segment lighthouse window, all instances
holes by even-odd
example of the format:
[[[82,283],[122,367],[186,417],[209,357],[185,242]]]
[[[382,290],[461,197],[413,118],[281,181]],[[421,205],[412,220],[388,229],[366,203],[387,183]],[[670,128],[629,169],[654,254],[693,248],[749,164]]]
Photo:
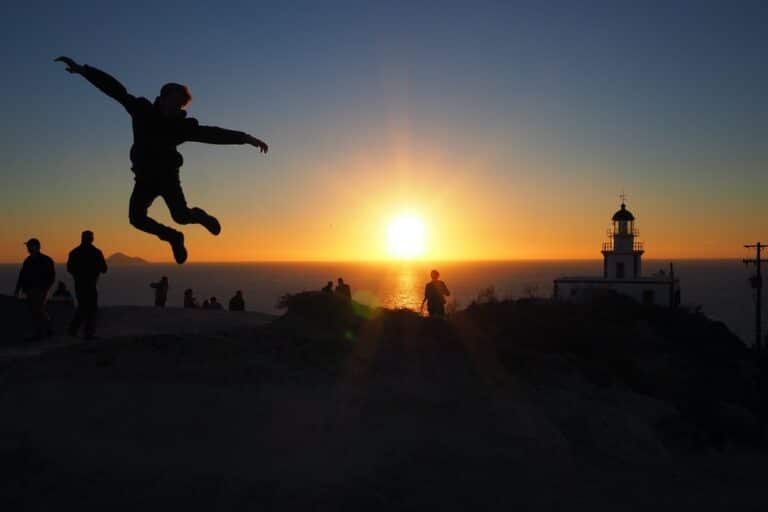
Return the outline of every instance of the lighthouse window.
[[[620,279],[625,277],[625,270],[624,263],[622,262],[617,262],[616,265],[616,277]]]

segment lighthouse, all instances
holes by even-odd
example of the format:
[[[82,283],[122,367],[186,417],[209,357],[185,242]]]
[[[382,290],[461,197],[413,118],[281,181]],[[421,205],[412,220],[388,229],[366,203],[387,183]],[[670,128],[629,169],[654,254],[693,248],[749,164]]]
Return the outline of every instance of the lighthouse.
[[[604,257],[603,277],[609,279],[618,279],[637,278],[642,275],[642,263],[641,259],[644,252],[642,242],[635,240],[639,233],[634,224],[635,216],[627,209],[623,196],[620,208],[612,217],[612,227],[607,230],[608,240],[603,243],[602,253]]]
[[[611,226],[607,232],[607,239],[602,246],[603,263],[602,276],[572,277],[561,277],[554,280],[554,298],[559,301],[574,302],[588,302],[596,297],[612,293],[629,297],[645,305],[654,305],[674,307],[680,304],[680,285],[671,262],[668,271],[662,269],[649,276],[643,276],[642,257],[644,253],[643,243],[637,240],[639,232],[635,224],[635,217],[626,207],[626,197],[622,193],[620,206],[611,219]]]

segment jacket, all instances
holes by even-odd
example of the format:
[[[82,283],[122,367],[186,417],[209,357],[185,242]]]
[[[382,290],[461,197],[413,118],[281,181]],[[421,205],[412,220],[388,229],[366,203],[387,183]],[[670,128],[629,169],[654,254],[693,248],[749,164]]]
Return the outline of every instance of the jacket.
[[[23,263],[22,268],[19,274],[14,294],[18,295],[19,291],[40,290],[49,290],[55,281],[55,269],[53,260],[48,256],[41,253],[36,253],[28,256]]]
[[[244,132],[229,130],[213,126],[200,125],[196,119],[187,116],[186,112],[182,110],[177,116],[170,117],[163,114],[158,107],[157,102],[153,103],[146,98],[132,96],[120,82],[108,74],[94,67],[84,65],[81,72],[84,77],[100,90],[120,103],[132,117],[133,143],[130,152],[132,169],[137,176],[151,177],[178,170],[183,164],[183,158],[176,148],[180,144],[190,141],[214,144],[245,144],[249,136]]]

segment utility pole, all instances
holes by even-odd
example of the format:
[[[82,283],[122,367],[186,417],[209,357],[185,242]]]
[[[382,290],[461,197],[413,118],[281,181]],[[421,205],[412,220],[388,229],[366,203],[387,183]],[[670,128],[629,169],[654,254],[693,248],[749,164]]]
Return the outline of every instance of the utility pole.
[[[744,259],[743,262],[747,265],[754,264],[756,268],[756,274],[750,280],[751,287],[755,289],[756,295],[755,328],[755,348],[758,353],[761,349],[761,333],[762,295],[762,286],[761,263],[767,261],[761,257],[762,250],[766,249],[766,245],[759,242],[753,245],[745,245],[744,247],[748,249],[755,249],[755,259]]]

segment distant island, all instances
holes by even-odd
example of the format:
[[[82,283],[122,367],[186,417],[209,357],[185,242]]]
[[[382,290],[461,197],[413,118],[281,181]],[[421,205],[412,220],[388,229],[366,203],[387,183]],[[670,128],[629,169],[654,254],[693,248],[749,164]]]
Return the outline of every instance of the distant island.
[[[125,254],[120,252],[116,252],[110,256],[106,260],[109,265],[119,266],[126,265],[145,265],[150,263],[142,258],[129,256]]]

